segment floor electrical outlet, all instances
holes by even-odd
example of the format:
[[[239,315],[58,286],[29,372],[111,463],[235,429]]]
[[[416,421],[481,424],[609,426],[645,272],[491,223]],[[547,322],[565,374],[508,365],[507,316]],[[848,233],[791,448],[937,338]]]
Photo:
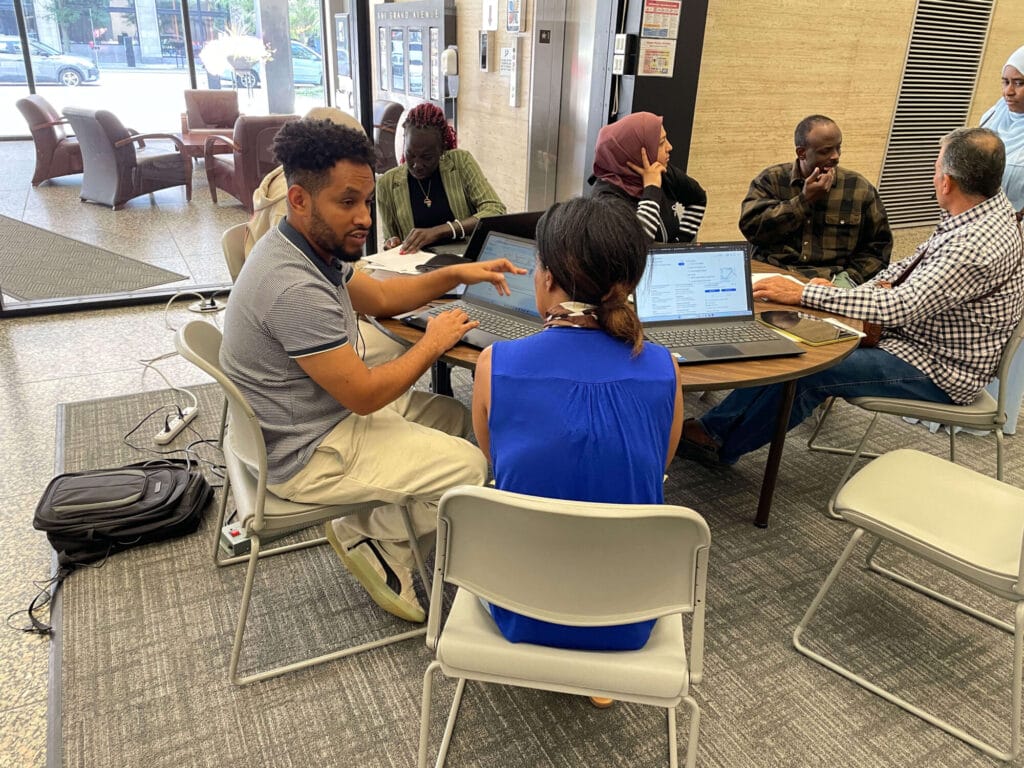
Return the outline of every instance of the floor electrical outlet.
[[[165,445],[171,442],[197,415],[197,406],[191,406],[182,409],[181,416],[176,414],[168,420],[164,428],[154,436],[155,443],[159,445]]]

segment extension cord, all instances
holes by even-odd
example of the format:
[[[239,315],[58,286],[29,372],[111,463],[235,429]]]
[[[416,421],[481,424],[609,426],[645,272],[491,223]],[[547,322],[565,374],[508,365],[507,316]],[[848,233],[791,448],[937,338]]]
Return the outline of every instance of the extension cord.
[[[197,415],[197,406],[189,406],[181,410],[181,416],[176,415],[168,421],[166,425],[154,437],[155,443],[159,445],[165,445],[171,442]]]
[[[208,300],[198,301],[189,304],[188,309],[193,312],[200,313],[214,313],[223,310],[227,305],[223,302],[212,298]]]

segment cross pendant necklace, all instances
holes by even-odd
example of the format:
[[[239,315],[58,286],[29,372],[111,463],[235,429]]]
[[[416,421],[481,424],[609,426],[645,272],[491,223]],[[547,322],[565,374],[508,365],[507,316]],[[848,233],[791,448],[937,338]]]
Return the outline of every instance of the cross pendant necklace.
[[[432,204],[432,201],[429,196],[432,183],[432,177],[428,182],[426,190],[425,191],[421,182],[417,177],[416,181],[423,195],[423,201],[426,207],[430,208]]]

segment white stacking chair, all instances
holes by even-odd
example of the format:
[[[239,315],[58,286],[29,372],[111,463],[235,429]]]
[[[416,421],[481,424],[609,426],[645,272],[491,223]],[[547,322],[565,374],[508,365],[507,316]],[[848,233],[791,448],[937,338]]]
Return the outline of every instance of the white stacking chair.
[[[855,449],[824,446],[816,441],[836,398],[829,399],[807,444],[811,450],[851,456],[851,460],[839,481],[829,505],[828,516],[838,518],[834,511],[835,497],[851,475],[859,458],[877,458],[879,454],[864,452],[865,445],[880,415],[887,414],[946,424],[949,428],[950,461],[956,462],[956,428],[991,431],[996,442],[996,477],[1001,480],[1003,476],[1003,451],[1004,443],[1002,426],[1006,421],[1006,387],[999,385],[996,398],[983,389],[972,403],[966,405],[944,404],[909,399],[878,397],[855,397],[846,399],[849,403],[872,413],[873,417],[859,443]],[[1006,381],[1014,357],[1024,338],[1024,319],[1022,319],[1004,345],[996,375],[999,382]]]
[[[445,761],[467,679],[580,695],[600,696],[666,708],[670,765],[677,766],[675,709],[681,702],[691,711],[686,764],[691,768],[696,764],[700,710],[689,689],[702,678],[706,579],[710,532],[704,519],[691,509],[665,505],[629,505],[574,502],[520,495],[489,488],[462,486],[448,491],[441,499],[431,608],[426,643],[437,655],[425,673],[418,766],[427,764],[433,676],[436,670],[459,681],[437,758],[437,767]],[[575,626],[604,626],[658,619],[646,647],[635,651],[602,652],[570,650],[505,641],[480,599],[537,619]],[[459,587],[442,632],[442,595],[445,582]],[[689,662],[687,657],[682,614],[692,615]]]
[[[244,262],[245,256],[244,245],[247,223],[233,225],[223,232],[221,241],[222,249],[232,282],[236,280]]]
[[[879,696],[998,759],[1011,760],[1020,754],[1021,677],[1024,639],[1024,491],[924,452],[902,449],[881,456],[861,470],[841,490],[835,502],[836,513],[857,528],[793,634],[793,644],[799,652]],[[1009,750],[1002,750],[868,680],[803,644],[803,634],[865,533],[876,538],[868,553],[867,566],[881,575],[1014,635],[1013,667],[1010,682],[1012,697]],[[960,577],[987,592],[1016,604],[1012,625],[873,562],[880,543],[888,542]]]
[[[267,491],[267,457],[262,432],[255,414],[238,389],[223,372],[219,364],[221,332],[210,323],[197,320],[188,323],[176,332],[175,345],[179,354],[213,377],[221,387],[228,402],[229,420],[223,446],[226,474],[219,507],[218,521],[213,530],[213,560],[220,567],[240,562],[248,563],[229,666],[229,678],[237,685],[244,685],[393,643],[424,635],[424,627],[255,673],[239,676],[238,668],[257,565],[262,558],[328,543],[325,536],[264,550],[260,540],[274,538],[340,517],[366,511],[382,505],[382,501],[345,505],[301,504],[280,498]],[[227,520],[227,501],[230,490],[238,515],[238,525],[243,527],[252,541],[249,554],[221,558],[219,546],[220,533]],[[429,594],[430,584],[408,510],[403,508],[405,526],[419,572]]]

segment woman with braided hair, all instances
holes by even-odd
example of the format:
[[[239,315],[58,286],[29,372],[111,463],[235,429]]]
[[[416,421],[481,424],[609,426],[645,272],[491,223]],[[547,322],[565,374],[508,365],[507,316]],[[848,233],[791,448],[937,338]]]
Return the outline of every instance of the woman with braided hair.
[[[640,321],[628,299],[644,272],[647,244],[632,206],[610,198],[577,198],[552,206],[537,224],[538,255],[534,281],[537,309],[545,319],[544,331],[522,339],[497,343],[481,352],[476,369],[472,407],[474,429],[480,448],[492,461],[496,488],[550,498],[612,503],[663,504],[663,474],[680,439],[683,411],[678,366],[667,349],[644,341]],[[531,619],[496,606],[488,606],[501,633],[511,641],[591,650],[628,650],[642,647],[648,640],[654,621],[611,627],[569,627]]]
[[[475,228],[479,217],[504,214],[506,209],[470,153],[456,148],[456,135],[440,108],[430,103],[422,103],[411,110],[404,121],[405,143],[402,164],[384,174],[377,185],[377,206],[385,240],[385,249],[401,245],[404,251],[416,251],[433,244],[464,240]]]

